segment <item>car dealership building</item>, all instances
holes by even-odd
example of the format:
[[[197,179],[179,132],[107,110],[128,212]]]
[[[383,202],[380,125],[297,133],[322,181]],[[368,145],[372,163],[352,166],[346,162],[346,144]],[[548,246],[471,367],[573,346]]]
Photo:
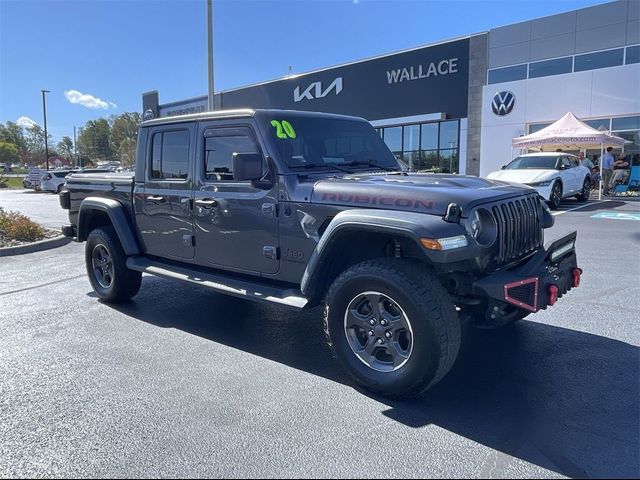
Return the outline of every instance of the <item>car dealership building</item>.
[[[534,132],[550,124],[570,111],[588,124],[633,141],[625,148],[637,166],[640,162],[640,3],[636,0],[620,0],[614,2],[506,26],[448,41],[217,93],[215,99],[216,109],[248,108],[277,108],[338,113],[365,117],[376,127],[391,150],[413,170],[464,173],[484,176],[510,160],[512,138]],[[207,96],[160,104],[158,91],[143,94],[144,118],[202,112],[207,108]],[[588,151],[589,156],[598,158],[600,151]]]

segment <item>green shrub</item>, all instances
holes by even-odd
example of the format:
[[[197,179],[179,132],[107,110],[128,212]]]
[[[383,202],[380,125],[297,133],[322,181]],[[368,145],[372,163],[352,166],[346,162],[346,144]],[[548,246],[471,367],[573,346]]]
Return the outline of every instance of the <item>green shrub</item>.
[[[31,242],[42,240],[45,236],[45,230],[27,217],[17,212],[7,212],[0,207],[0,235],[4,237],[8,240],[13,240]]]

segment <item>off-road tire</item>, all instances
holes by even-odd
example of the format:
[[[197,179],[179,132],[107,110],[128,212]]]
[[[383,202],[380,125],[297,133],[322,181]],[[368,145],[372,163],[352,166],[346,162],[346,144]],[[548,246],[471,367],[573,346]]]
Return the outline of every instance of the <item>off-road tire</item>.
[[[324,327],[328,344],[333,353],[354,381],[371,391],[387,396],[398,397],[415,396],[432,387],[450,371],[458,355],[460,347],[460,325],[454,305],[448,293],[426,265],[403,259],[381,258],[363,262],[353,266],[338,276],[329,288],[325,300]],[[389,372],[377,371],[362,361],[354,352],[349,343],[345,329],[345,317],[347,308],[356,296],[372,291],[379,292],[395,301],[407,315],[412,329],[412,350],[407,362],[397,370]]]
[[[106,226],[93,230],[88,236],[85,251],[85,263],[88,276],[94,291],[99,298],[109,303],[119,303],[127,301],[136,295],[140,289],[142,273],[126,268],[126,262],[127,258],[115,231],[112,226]],[[94,270],[93,258],[95,249],[103,247],[107,251],[111,261],[112,278],[107,286],[101,285],[97,274]]]

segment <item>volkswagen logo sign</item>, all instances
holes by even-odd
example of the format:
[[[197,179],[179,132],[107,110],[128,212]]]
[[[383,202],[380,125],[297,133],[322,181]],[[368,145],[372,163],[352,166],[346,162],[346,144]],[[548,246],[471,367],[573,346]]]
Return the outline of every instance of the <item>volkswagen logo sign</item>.
[[[492,110],[495,115],[502,116],[509,115],[507,114],[511,113],[515,105],[515,96],[512,92],[508,91],[504,91],[495,94],[492,101]]]
[[[155,116],[154,112],[152,109],[148,109],[144,112],[143,116],[143,120],[150,120],[154,118]]]

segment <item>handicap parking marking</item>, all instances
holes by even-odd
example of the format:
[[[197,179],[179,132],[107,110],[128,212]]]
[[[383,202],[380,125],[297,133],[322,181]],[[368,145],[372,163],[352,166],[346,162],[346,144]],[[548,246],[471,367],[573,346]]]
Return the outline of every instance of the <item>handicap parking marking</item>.
[[[591,216],[591,218],[603,218],[621,220],[635,220],[640,221],[640,212],[626,212],[608,211],[604,211],[598,213]]]

